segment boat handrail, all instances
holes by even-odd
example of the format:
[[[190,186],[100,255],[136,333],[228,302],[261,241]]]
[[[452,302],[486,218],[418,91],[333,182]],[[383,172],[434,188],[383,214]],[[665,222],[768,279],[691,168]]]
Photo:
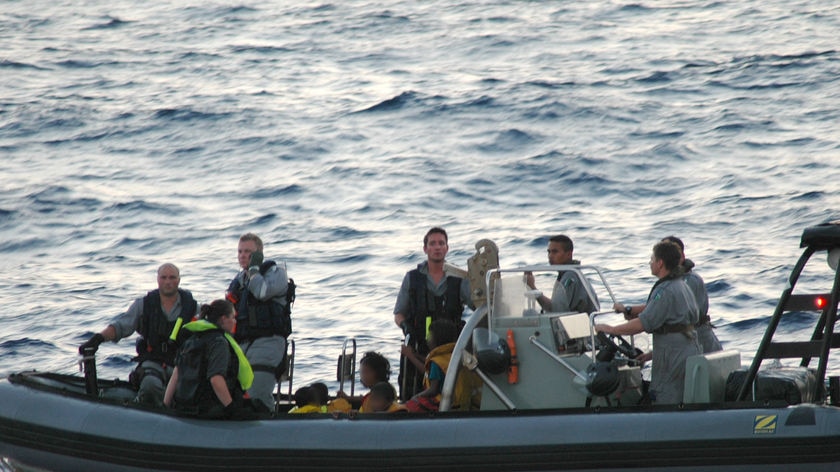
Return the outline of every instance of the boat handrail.
[[[287,338],[285,356],[283,362],[287,364],[284,372],[276,378],[277,384],[277,394],[275,398],[275,412],[280,412],[280,404],[282,383],[284,380],[288,380],[288,390],[287,397],[290,402],[293,397],[294,366],[295,362],[295,351],[296,347],[294,339]]]
[[[488,314],[488,305],[485,304],[475,310],[472,315],[468,318],[465,325],[462,330],[462,334],[457,340],[455,344],[447,371],[456,375],[446,375],[441,390],[441,400],[439,406],[439,411],[448,411],[452,403],[452,397],[454,390],[458,369],[462,362],[463,354],[471,337],[471,333]]]
[[[587,379],[586,375],[572,367],[566,360],[554,353],[533,335],[529,336],[529,342],[535,346],[541,351],[547,355],[552,359],[564,367],[585,382]]]
[[[617,302],[615,295],[605,277],[602,268],[598,266],[574,264],[572,265],[555,265],[540,264],[536,265],[523,266],[512,268],[497,268],[487,271],[485,281],[486,293],[492,294],[491,285],[492,281],[501,277],[502,273],[565,271],[571,271],[576,273],[581,280],[587,280],[584,274],[584,270],[595,272],[608,293],[613,305]],[[490,296],[487,300],[487,305],[490,316],[488,318],[488,329],[492,331],[494,307],[494,297]],[[588,295],[591,300],[596,300],[591,283],[582,284]],[[590,313],[590,329],[592,340],[592,346],[594,346],[594,318]],[[599,315],[611,313],[610,310],[592,312]]]
[[[357,344],[355,338],[346,338],[343,343],[342,348],[342,352],[338,361],[338,371],[339,391],[344,391],[344,384],[346,380],[350,380],[350,397],[354,396],[355,380],[356,364]],[[352,353],[348,358],[347,351],[348,343],[352,343]]]
[[[502,391],[492,380],[489,376],[488,376],[476,366],[473,370],[479,377],[482,381],[484,386],[488,387],[493,394],[510,410],[516,410],[517,408],[511,399],[506,395]]]
[[[494,279],[499,278],[502,273],[513,273],[561,271],[569,271],[574,272],[583,280],[587,280],[583,270],[590,270],[596,273],[607,292],[613,304],[618,303],[615,295],[605,277],[602,268],[598,266],[574,264],[572,265],[537,265],[523,266],[512,268],[497,268],[487,271],[485,278],[485,287],[488,294],[494,293],[491,290],[491,284]],[[595,300],[596,298],[590,283],[582,284],[591,300]],[[493,314],[494,302],[493,297],[488,297],[487,304],[489,308],[489,312]]]

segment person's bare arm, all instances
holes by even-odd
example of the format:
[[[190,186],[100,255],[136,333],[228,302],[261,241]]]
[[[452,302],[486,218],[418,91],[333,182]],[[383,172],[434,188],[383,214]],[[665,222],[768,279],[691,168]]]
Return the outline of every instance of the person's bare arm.
[[[636,318],[621,324],[613,326],[605,324],[595,324],[595,330],[597,331],[615,335],[633,335],[638,334],[644,331],[642,323],[639,318]]]
[[[163,401],[164,405],[168,407],[172,407],[172,402],[176,388],[178,379],[179,372],[177,366],[176,366],[173,372],[167,385]]]

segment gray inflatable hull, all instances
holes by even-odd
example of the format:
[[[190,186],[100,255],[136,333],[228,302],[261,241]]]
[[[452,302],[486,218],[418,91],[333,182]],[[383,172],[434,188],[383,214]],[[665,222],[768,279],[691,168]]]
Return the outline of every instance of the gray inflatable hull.
[[[717,409],[585,409],[518,412],[442,413],[434,416],[405,414],[344,416],[318,415],[290,415],[271,420],[240,422],[189,419],[88,398],[71,392],[4,379],[0,381],[0,454],[17,464],[51,470],[123,471],[144,470],[375,470],[605,470],[635,468],[647,470],[806,470],[840,470],[840,409],[826,406],[756,407]]]

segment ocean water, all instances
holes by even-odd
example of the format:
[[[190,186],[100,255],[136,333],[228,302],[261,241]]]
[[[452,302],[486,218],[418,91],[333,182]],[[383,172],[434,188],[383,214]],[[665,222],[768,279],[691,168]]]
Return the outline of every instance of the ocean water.
[[[392,321],[393,304],[404,273],[423,260],[422,236],[429,227],[442,224],[450,233],[450,262],[464,266],[479,238],[497,242],[503,267],[544,262],[547,237],[562,232],[574,238],[576,258],[606,268],[613,291],[623,302],[641,303],[653,281],[646,266],[652,244],[669,233],[680,236],[709,287],[712,317],[724,346],[752,355],[796,257],[802,228],[840,216],[840,110],[840,53],[837,49],[840,6],[818,1],[427,1],[182,1],[178,2],[5,0],[0,9],[0,191],[0,375],[27,369],[76,371],[76,347],[155,285],[156,266],[169,260],[181,267],[182,285],[204,303],[221,297],[236,269],[237,236],[250,230],[264,236],[267,256],[285,260],[299,292],[293,315],[297,348],[296,384],[325,379],[334,391],[335,359],[345,338],[356,337],[361,351],[379,350],[396,362],[401,334]],[[125,377],[132,366],[131,339],[99,349],[99,372],[102,377]],[[792,335],[810,332],[810,319],[795,320],[786,330]]]

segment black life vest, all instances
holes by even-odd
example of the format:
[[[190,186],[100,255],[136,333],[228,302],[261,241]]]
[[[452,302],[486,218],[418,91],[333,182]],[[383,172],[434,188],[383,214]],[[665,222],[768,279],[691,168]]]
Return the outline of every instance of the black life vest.
[[[446,276],[446,287],[443,296],[436,296],[427,289],[427,275],[420,271],[421,263],[418,268],[409,272],[409,306],[408,321],[411,328],[416,337],[423,337],[415,340],[422,354],[428,352],[425,341],[428,323],[443,318],[451,320],[456,326],[460,326],[463,312],[463,305],[461,301],[461,278],[453,276]]]
[[[237,355],[224,336],[224,331],[220,329],[212,329],[204,331],[190,333],[180,349],[177,360],[178,376],[176,392],[174,398],[175,408],[183,413],[200,416],[219,416],[223,410],[223,406],[215,393],[207,376],[209,346],[214,340],[221,339],[230,351],[229,362],[224,376],[228,389],[232,396],[234,402],[241,403],[243,396],[243,391],[237,379],[239,364]]]
[[[234,337],[238,343],[264,337],[279,335],[286,337],[292,333],[291,314],[291,306],[295,298],[295,284],[293,279],[289,279],[286,295],[283,303],[276,297],[266,300],[258,300],[247,288],[247,284],[240,283],[240,278],[236,277],[232,281],[228,289],[228,298],[235,304],[237,325]],[[272,261],[265,261],[260,268],[260,274],[265,275],[276,263]]]
[[[139,321],[138,332],[141,337],[137,344],[138,361],[154,360],[163,364],[174,365],[176,352],[169,340],[177,320],[169,321],[163,311],[161,305],[161,299],[159,290],[152,290],[143,299],[143,312]],[[196,313],[196,302],[189,291],[177,289],[180,296],[181,310],[178,318],[182,319],[184,324],[192,320]]]

